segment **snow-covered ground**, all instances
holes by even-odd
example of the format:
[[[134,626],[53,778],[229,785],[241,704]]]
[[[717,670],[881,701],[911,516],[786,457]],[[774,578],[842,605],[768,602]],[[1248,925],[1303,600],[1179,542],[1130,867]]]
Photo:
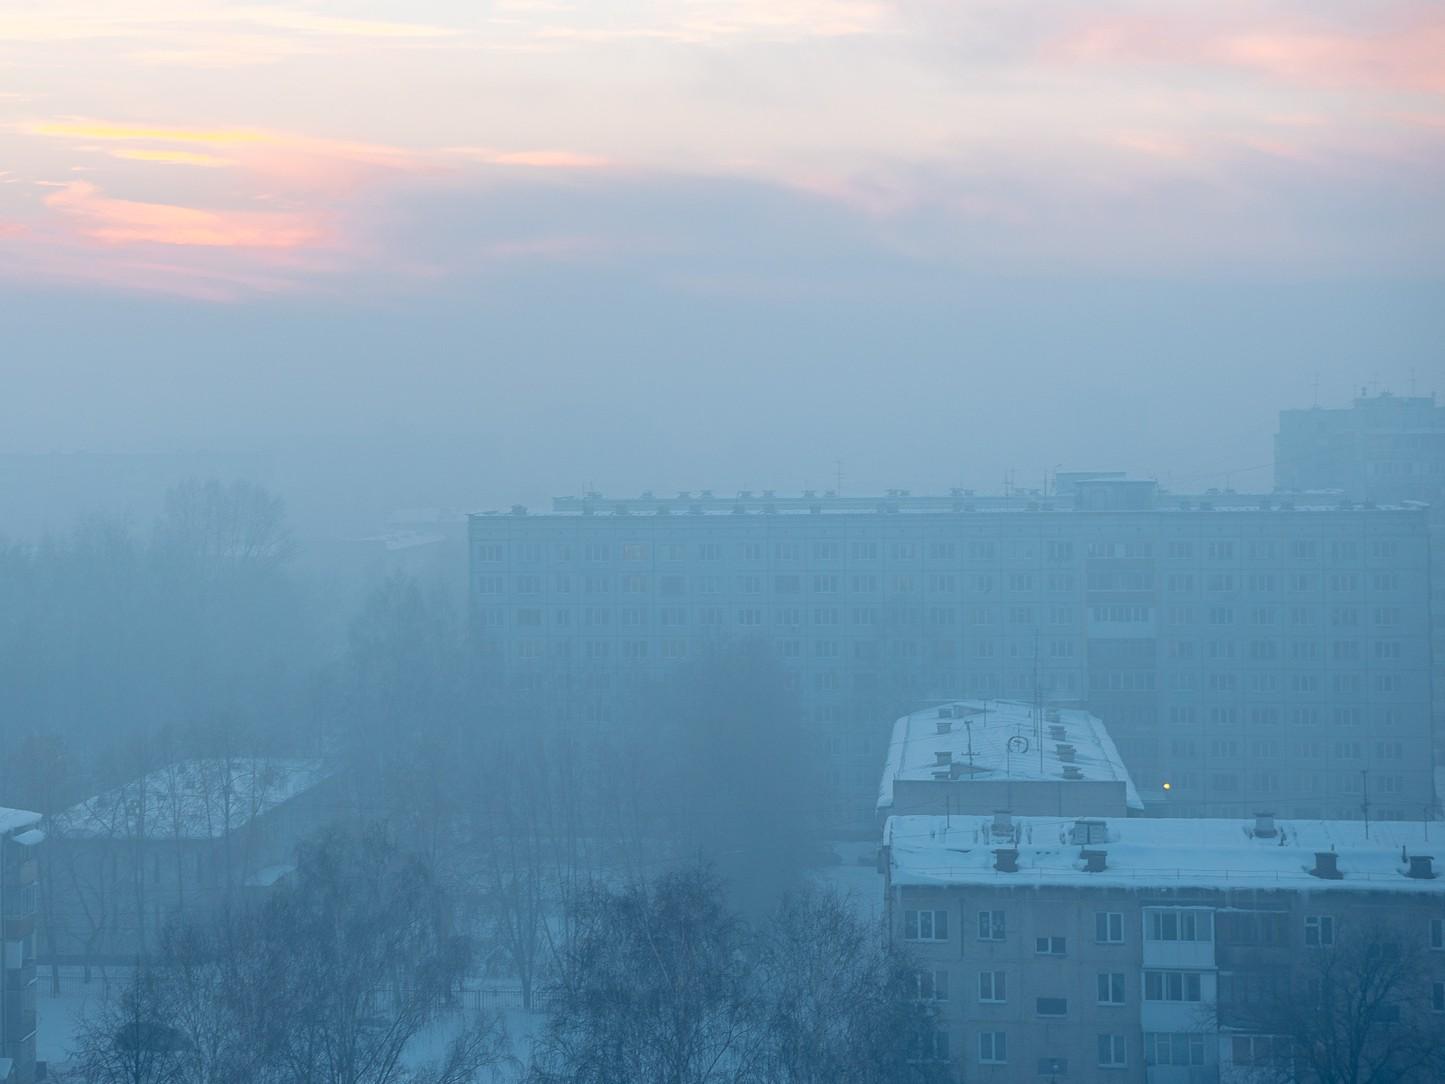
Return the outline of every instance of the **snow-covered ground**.
[[[73,1052],[86,1014],[100,1011],[108,995],[117,997],[128,979],[125,969],[109,968],[108,983],[93,969],[90,982],[85,982],[80,968],[61,968],[61,994],[52,996],[50,968],[41,967],[37,982],[40,991],[37,1000],[37,1057],[55,1070],[62,1069]],[[512,1056],[524,1065],[528,1059],[532,1043],[545,1022],[544,1015],[525,1011],[519,1007],[520,994],[508,989],[497,989],[481,1001],[492,1011],[500,1011]],[[419,1067],[444,1055],[448,1045],[466,1023],[468,1015],[478,1011],[475,1006],[443,1017],[417,1036],[408,1050],[406,1060],[412,1066]],[[503,1080],[513,1079],[514,1074],[503,1074]]]

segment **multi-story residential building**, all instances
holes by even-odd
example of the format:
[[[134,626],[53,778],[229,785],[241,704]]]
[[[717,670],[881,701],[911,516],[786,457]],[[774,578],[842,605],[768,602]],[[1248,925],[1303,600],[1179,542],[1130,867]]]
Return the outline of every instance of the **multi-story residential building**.
[[[1069,815],[1121,817],[1144,812],[1144,805],[1112,740],[1099,719],[1082,710],[1003,700],[948,702],[907,714],[894,723],[876,803],[881,824],[890,816],[923,814],[974,815],[1006,810],[1022,815]]]
[[[910,952],[921,995],[936,1002],[939,1031],[930,1053],[953,1063],[959,1078],[972,1081],[1073,1080],[1192,1084],[1279,1079],[1252,1075],[1258,1065],[1283,1056],[1305,1035],[1278,1034],[1290,997],[1322,997],[1310,980],[1329,973],[1340,986],[1368,976],[1379,1004],[1353,1023],[1370,1043],[1378,1022],[1390,1020],[1417,1038],[1445,1035],[1445,881],[1435,869],[1424,823],[1278,822],[1266,815],[1249,820],[894,817],[886,825],[882,855],[889,936]],[[1390,947],[1419,971],[1388,985],[1380,973],[1353,975],[1347,969],[1372,966],[1368,946]]]
[[[36,846],[44,840],[39,813],[0,807],[0,1084],[32,1084],[36,1075],[36,921],[38,885]]]
[[[1060,476],[1058,494],[843,497],[821,494],[557,499],[550,513],[479,514],[470,519],[471,607],[477,645],[528,698],[551,697],[561,717],[604,719],[621,710],[629,675],[653,675],[727,637],[762,639],[772,646],[826,755],[830,821],[866,830],[873,826],[877,773],[892,719],[928,700],[1003,698],[1073,703],[1105,719],[1147,807],[1169,815],[1250,815],[1257,807],[1311,817],[1420,817],[1434,802],[1430,765],[1431,633],[1427,605],[1429,570],[1426,514],[1422,507],[1364,504],[1342,498],[1164,494],[1154,484],[1107,476]]]
[[[1297,409],[1281,411],[1275,443],[1275,483],[1277,490],[1298,491],[1339,490],[1355,499],[1390,503],[1412,499],[1445,504],[1445,405],[1437,404],[1435,397],[1379,395],[1371,396],[1364,389],[1348,409]]]
[[[1364,388],[1348,409],[1282,410],[1275,442],[1275,484],[1280,491],[1336,491],[1348,499],[1373,504],[1416,501],[1428,503],[1431,540],[1430,592],[1434,651],[1434,735],[1437,764],[1445,763],[1445,599],[1445,405],[1438,405],[1434,397],[1378,395],[1370,396]]]
[[[200,921],[245,895],[266,890],[294,869],[295,847],[305,836],[332,817],[336,800],[320,762],[310,760],[242,757],[184,760],[167,765],[89,799],[54,817],[48,857],[56,871],[47,918],[58,958],[127,961],[157,948],[166,925],[179,920]]]

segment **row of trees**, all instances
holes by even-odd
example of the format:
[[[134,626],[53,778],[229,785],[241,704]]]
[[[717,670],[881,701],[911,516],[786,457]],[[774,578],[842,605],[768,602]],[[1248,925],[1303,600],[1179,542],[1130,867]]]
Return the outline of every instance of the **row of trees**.
[[[446,895],[423,860],[399,847],[388,830],[374,825],[356,833],[330,831],[302,848],[295,876],[258,908],[227,911],[210,923],[173,926],[160,953],[144,961],[122,993],[84,1025],[74,1067],[85,1084],[466,1084],[487,1068],[505,1064],[504,1036],[496,1021],[477,1015],[455,1033],[438,1060],[423,1064],[416,1047],[428,1028],[449,1012],[472,961],[470,941],[451,929]]]
[[[772,917],[752,924],[727,906],[725,887],[708,867],[694,865],[624,889],[594,887],[575,902],[575,922],[554,976],[548,1025],[534,1052],[532,1084],[614,1084],[625,1080],[675,1084],[926,1084],[947,1079],[946,1066],[926,1058],[936,1024],[932,1009],[917,999],[918,987],[906,960],[884,948],[877,929],[864,922],[836,895],[809,889],[788,894]]]
[[[815,890],[791,893],[768,919],[750,922],[727,904],[727,888],[710,868],[698,864],[620,888],[594,882],[571,899],[566,930],[546,979],[546,1025],[527,1066],[510,1056],[500,1022],[461,1007],[456,997],[473,961],[473,945],[452,927],[449,897],[421,857],[398,846],[390,831],[376,825],[356,833],[328,832],[302,850],[296,876],[258,908],[227,913],[211,923],[173,927],[160,954],[139,969],[122,993],[86,1023],[74,1069],[87,1084],[465,1084],[492,1073],[518,1074],[531,1084],[742,1084],[924,1084],[943,1079],[941,1065],[923,1058],[936,1023],[907,966],[839,897]]]

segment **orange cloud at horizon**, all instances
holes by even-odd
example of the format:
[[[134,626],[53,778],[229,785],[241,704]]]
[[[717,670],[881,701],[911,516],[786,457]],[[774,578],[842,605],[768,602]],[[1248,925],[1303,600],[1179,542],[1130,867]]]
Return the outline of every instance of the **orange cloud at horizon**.
[[[45,198],[45,204],[78,220],[84,236],[109,244],[148,243],[181,246],[236,248],[290,249],[317,243],[325,238],[321,227],[299,215],[273,212],[213,211],[171,204],[135,201],[106,197],[98,187],[85,181],[71,182]]]

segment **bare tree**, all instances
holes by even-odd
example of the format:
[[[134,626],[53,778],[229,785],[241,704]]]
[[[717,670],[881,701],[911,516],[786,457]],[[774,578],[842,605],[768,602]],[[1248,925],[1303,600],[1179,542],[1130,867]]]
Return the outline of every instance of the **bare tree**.
[[[181,1057],[186,1047],[186,1039],[168,1023],[170,1012],[165,988],[158,975],[142,967],[137,967],[119,997],[105,1001],[100,1011],[82,1022],[75,1061],[81,1079],[88,1084],[182,1084]]]
[[[279,1080],[306,1080],[312,1084],[389,1084],[411,1078],[402,1056],[409,1043],[448,1006],[471,959],[466,941],[447,932],[445,900],[425,863],[402,852],[384,828],[374,825],[356,833],[331,832],[301,851],[295,883],[283,889],[261,912],[249,938],[255,945],[250,1033],[264,1037],[266,1071]],[[478,1020],[475,1037],[464,1035],[436,1072],[446,1081],[465,1080],[499,1049],[492,1023]]]
[[[1250,1006],[1221,1006],[1220,1027],[1235,1032],[1236,1064],[1249,1065],[1252,1077],[1263,1084],[1426,1084],[1445,1078],[1445,1042],[1440,1038],[1438,1020],[1431,1019],[1429,983],[1417,954],[1389,929],[1374,925],[1329,945],[1309,948],[1287,980],[1262,986],[1262,994]]]
[[[918,986],[908,961],[887,949],[880,930],[862,920],[837,893],[809,887],[787,896],[764,933],[756,977],[764,1010],[761,1046],[765,1053],[757,1079],[772,1084],[899,1084],[940,1080],[943,1066],[917,1057],[928,1045],[937,1022],[931,1006],[918,999]]]
[[[534,1053],[533,1078],[538,1084],[612,1084],[622,1081],[647,1081],[659,1084],[727,1084],[755,1080],[757,1010],[747,983],[746,931],[739,919],[722,905],[723,887],[710,871],[696,867],[661,877],[653,884],[615,892],[596,888],[578,901],[577,935],[565,949],[554,989],[552,1012],[545,1034]]]

